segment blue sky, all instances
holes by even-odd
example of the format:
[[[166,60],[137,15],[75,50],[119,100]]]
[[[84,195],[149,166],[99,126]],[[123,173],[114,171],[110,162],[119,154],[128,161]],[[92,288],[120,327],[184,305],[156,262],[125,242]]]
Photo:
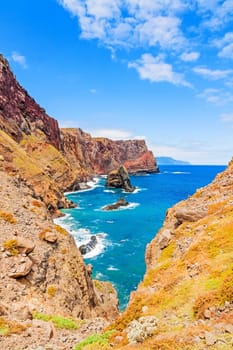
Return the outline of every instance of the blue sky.
[[[144,138],[156,156],[170,156],[197,164],[225,164],[232,158],[233,104],[233,0],[218,1],[214,0],[44,0],[37,1],[20,0],[2,0],[0,6],[0,51],[8,60],[18,80],[47,112],[58,120],[61,127],[80,127],[94,136],[104,136],[116,139]]]

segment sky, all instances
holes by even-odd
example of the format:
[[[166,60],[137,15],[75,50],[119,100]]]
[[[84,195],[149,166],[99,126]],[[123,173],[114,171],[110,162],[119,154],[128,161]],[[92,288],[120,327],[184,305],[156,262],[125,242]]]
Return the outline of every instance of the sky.
[[[2,0],[0,6],[0,51],[9,61],[11,67],[19,82],[51,116],[58,120],[60,127],[79,127],[95,136],[103,136],[115,139],[131,139],[144,138],[155,156],[169,156],[196,164],[227,164],[233,155],[233,0],[51,0]]]

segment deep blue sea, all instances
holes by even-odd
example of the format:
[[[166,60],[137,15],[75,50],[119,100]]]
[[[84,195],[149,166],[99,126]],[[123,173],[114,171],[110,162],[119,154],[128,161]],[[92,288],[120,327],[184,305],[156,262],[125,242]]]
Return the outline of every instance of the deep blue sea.
[[[98,244],[95,249],[84,257],[85,261],[93,265],[93,278],[110,281],[114,285],[118,292],[120,303],[120,308],[124,309],[128,303],[130,292],[134,290],[142,279],[145,271],[144,257],[146,245],[150,242],[162,225],[166,211],[169,207],[193,194],[199,188],[204,186],[212,181],[216,174],[224,170],[226,166],[160,166],[160,174],[140,176],[131,176],[131,184],[137,187],[136,192],[128,194],[121,190],[105,188],[105,178],[101,177],[91,183],[93,189],[66,194],[69,199],[78,204],[78,208],[62,210],[66,215],[62,218],[57,219],[58,223],[67,229],[74,237],[78,245],[89,242],[91,235],[97,235]],[[101,208],[108,204],[116,202],[122,196],[131,204],[127,207],[113,211],[105,211]]]

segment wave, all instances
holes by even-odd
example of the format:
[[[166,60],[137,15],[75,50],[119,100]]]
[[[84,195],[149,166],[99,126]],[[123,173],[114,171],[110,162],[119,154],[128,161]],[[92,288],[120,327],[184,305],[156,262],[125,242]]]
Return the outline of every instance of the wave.
[[[103,232],[96,234],[95,235],[97,239],[97,243],[95,247],[89,252],[88,253],[83,255],[84,258],[87,259],[93,258],[101,254],[105,250],[108,245],[111,243],[106,240],[107,234]],[[84,244],[86,244],[91,241],[91,236],[93,236],[93,235],[89,229],[85,228],[81,228],[79,229],[73,233],[74,238],[77,245],[79,247]]]
[[[191,172],[181,171],[174,171],[172,172],[166,171],[159,173],[160,175],[165,174],[173,174],[178,175],[183,174],[187,174],[187,175],[191,174]]]
[[[107,189],[102,192],[109,193],[117,193],[113,190],[109,190]]]
[[[111,265],[106,269],[109,271],[118,271],[120,270],[112,265]]]
[[[65,214],[65,216],[58,218],[54,219],[54,223],[61,226],[65,229],[74,237],[77,247],[80,247],[81,245],[86,244],[90,242],[91,238],[94,234],[87,228],[83,227],[82,228],[74,229],[74,225],[77,224],[77,220],[75,223],[76,224],[67,222],[67,220],[71,220],[74,218],[69,214]],[[94,248],[94,249],[82,256],[86,259],[94,258],[100,254],[105,250],[107,246],[111,245],[111,244],[106,238],[108,233],[102,232],[95,234],[97,239],[97,244]]]
[[[94,179],[85,183],[86,184],[84,185],[89,187],[85,188],[79,190],[66,192],[63,194],[66,195],[64,196],[78,193],[82,192],[81,193],[93,190],[98,187],[102,187],[99,183],[101,179],[96,177],[94,178],[92,178]]]

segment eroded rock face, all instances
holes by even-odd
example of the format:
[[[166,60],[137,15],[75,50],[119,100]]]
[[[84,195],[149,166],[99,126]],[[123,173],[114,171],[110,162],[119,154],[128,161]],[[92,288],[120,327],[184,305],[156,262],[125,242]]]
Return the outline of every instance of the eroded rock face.
[[[152,152],[148,151],[145,141],[141,140],[113,141],[106,138],[93,138],[91,135],[84,132],[80,129],[61,129],[62,140],[64,148],[64,151],[71,164],[78,168],[82,167],[83,174],[83,178],[87,178],[91,174],[106,174],[117,168],[122,164],[126,167],[129,173],[136,173],[149,172],[154,173],[158,172],[158,167]]]
[[[7,60],[0,54],[0,126],[7,134],[12,136],[14,140],[18,142],[23,138],[23,134],[30,135],[35,134],[40,130],[46,138],[46,140],[58,149],[61,149],[61,145],[60,132],[57,121],[46,114],[45,110],[38,105],[33,98],[30,97],[26,90],[22,88],[11,71]]]
[[[108,174],[105,186],[107,187],[120,188],[124,189],[127,192],[133,192],[135,189],[135,187],[131,185],[131,184],[128,172],[127,169],[123,166],[121,166],[117,169],[112,171]]]

